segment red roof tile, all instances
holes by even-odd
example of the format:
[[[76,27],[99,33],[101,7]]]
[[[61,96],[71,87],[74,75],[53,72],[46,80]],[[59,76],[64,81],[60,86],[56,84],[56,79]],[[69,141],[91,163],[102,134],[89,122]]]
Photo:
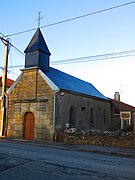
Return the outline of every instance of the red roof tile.
[[[109,98],[112,103],[115,103],[120,105],[130,110],[131,110],[135,111],[135,107],[120,101],[118,101],[114,99]]]
[[[15,81],[8,78],[7,79],[7,86],[10,87],[14,82]],[[2,76],[0,76],[0,86],[2,86]]]

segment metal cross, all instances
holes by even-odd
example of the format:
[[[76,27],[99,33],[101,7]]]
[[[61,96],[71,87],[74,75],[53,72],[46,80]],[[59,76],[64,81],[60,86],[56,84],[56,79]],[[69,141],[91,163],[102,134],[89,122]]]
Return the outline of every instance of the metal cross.
[[[39,12],[39,15],[37,19],[36,19],[38,22],[38,27],[40,27],[40,20],[44,17],[41,17],[41,12]]]

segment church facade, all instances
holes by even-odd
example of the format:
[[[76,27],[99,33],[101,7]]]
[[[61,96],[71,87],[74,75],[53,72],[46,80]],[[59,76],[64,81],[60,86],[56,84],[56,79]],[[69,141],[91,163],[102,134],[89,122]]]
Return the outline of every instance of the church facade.
[[[67,128],[74,128],[78,131],[82,130],[87,131],[93,129],[110,130],[111,124],[111,107],[110,100],[102,94],[91,84],[56,69],[50,67],[50,53],[43,36],[39,28],[38,28],[25,51],[25,67],[20,75],[8,92],[7,134],[8,137],[30,140],[62,140],[60,134]]]

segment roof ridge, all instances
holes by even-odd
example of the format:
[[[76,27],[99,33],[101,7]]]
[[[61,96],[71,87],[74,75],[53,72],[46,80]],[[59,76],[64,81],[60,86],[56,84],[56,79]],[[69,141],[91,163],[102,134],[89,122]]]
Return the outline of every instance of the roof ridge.
[[[110,98],[110,100],[119,104],[124,104],[122,105],[128,106],[134,109],[135,109],[135,107],[124,102],[120,101],[118,101],[114,99],[108,97],[109,100]]]

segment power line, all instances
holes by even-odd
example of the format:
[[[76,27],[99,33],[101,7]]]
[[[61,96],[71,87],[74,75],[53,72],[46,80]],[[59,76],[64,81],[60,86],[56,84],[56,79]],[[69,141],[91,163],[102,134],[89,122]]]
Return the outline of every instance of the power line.
[[[91,56],[80,57],[69,59],[67,59],[51,62],[56,65],[57,64],[62,64],[60,63],[64,64],[77,61],[77,62],[79,61],[83,62],[81,61],[85,62],[86,59],[86,62],[89,58],[89,61],[96,61],[102,58],[103,59],[107,57],[111,58],[110,59],[114,57],[114,56],[117,57],[121,56],[125,56],[125,57],[130,55],[130,56],[135,54],[135,50],[131,50],[127,51],[115,52],[112,53],[102,54]]]
[[[107,60],[111,59],[122,58],[131,56],[135,56],[135,50],[127,50],[129,51],[124,51],[109,53],[96,55],[90,56],[80,57],[69,59],[65,59],[57,61],[52,61],[51,64],[54,65],[69,64],[76,63],[89,62],[89,61],[91,62]],[[14,66],[10,66],[7,68],[24,68],[24,65],[16,65]],[[1,66],[0,68],[2,68]]]
[[[16,65],[14,66],[10,66],[7,68],[24,68],[24,65]]]
[[[17,51],[22,54],[24,55],[21,51],[12,44],[11,45],[11,40],[9,38],[5,39],[3,34],[1,33],[0,33],[2,36],[3,37],[0,36],[0,40],[5,44],[6,48],[6,53],[7,53],[4,57],[4,61],[5,61],[5,57],[8,56],[10,49],[11,46]],[[8,58],[6,58],[6,62],[7,60],[6,65],[5,67],[5,62],[4,63],[4,67],[0,67],[1,70],[2,68],[3,72],[3,73],[5,77],[4,76],[5,80],[7,77],[7,73],[11,73],[17,75],[17,74],[13,72],[13,67],[12,70],[8,70],[10,69],[7,70],[7,63],[8,65],[7,61],[8,63]],[[12,59],[11,54],[10,52],[11,66],[12,64]],[[5,70],[6,68],[6,72]]]
[[[25,54],[22,52],[16,47],[12,44],[11,45],[12,47],[22,55],[24,56]]]
[[[13,67],[10,71],[8,68],[8,73],[10,74],[11,73],[14,80],[14,75],[17,75],[18,77],[18,74],[14,72],[14,68]],[[12,67],[13,66],[12,63],[12,59],[11,50],[9,54],[10,54],[10,59],[9,57],[10,61]]]
[[[97,61],[107,59],[111,59],[115,57],[116,58],[129,56],[130,54],[130,56],[133,55],[131,56],[135,55],[135,50],[131,50],[127,51],[123,51],[114,53],[110,53],[97,55],[91,56],[81,57],[69,59],[61,60],[52,62],[52,64],[56,65],[59,64],[75,63],[82,62],[93,61]]]
[[[4,37],[3,33],[0,32],[0,34]]]
[[[46,25],[39,27],[42,28],[46,28],[52,26],[53,26],[64,23],[71,21],[72,21],[83,18],[94,15],[105,12],[115,9],[130,5],[135,3],[135,1],[130,1],[132,2],[129,2],[115,6],[108,8],[100,10],[90,13],[75,17],[71,18],[61,21],[60,21]],[[36,30],[38,28],[34,28],[32,29],[31,29],[23,31],[18,32],[4,36],[7,37],[17,35],[25,33]]]
[[[7,73],[11,73],[15,75],[19,75],[13,72],[14,71],[7,70]],[[4,68],[2,67],[0,67],[1,70],[3,71]]]
[[[14,49],[24,56],[24,53],[22,52],[16,47],[11,43],[11,40],[9,38],[5,39],[5,36],[1,32],[0,33],[2,35],[2,37],[0,36],[1,41],[5,44],[5,41],[9,41],[9,45],[12,46]],[[10,40],[10,41],[9,40]],[[10,48],[9,48],[10,49]]]
[[[52,65],[56,65],[67,64],[79,63],[86,62],[93,62],[106,60],[111,59],[122,58],[131,56],[135,56],[135,54],[130,54],[128,55],[121,55],[112,57],[108,57],[93,59],[82,60],[76,61],[66,62],[58,63],[56,62],[52,62]]]

